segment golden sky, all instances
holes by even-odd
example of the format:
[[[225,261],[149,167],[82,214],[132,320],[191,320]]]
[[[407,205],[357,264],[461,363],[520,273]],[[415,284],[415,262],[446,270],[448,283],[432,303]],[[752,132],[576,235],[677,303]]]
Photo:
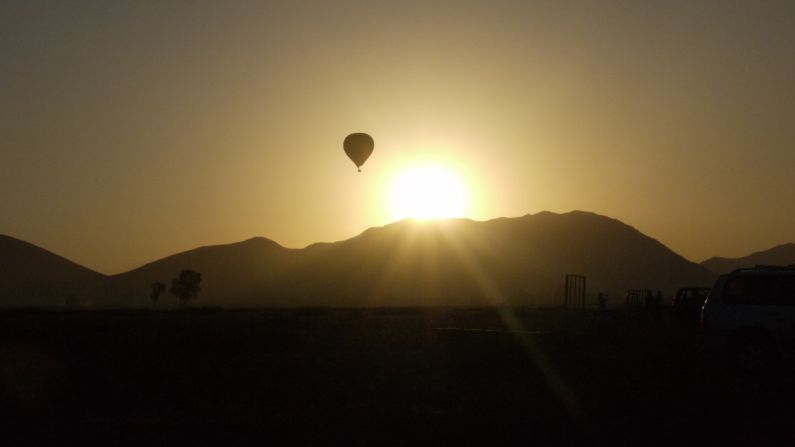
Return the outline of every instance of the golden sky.
[[[254,2],[189,1],[115,2],[5,1],[0,6],[0,232],[32,242],[106,274],[120,272],[178,251],[262,235],[289,247],[343,239],[391,220],[390,189],[401,172],[428,163],[455,172],[470,193],[467,216],[479,220],[547,211],[587,210],[621,219],[695,262],[714,255],[737,256],[795,240],[795,56],[795,4],[791,2],[668,1],[664,2],[462,1]],[[375,138],[375,151],[360,175],[341,150],[343,137],[361,130]]]

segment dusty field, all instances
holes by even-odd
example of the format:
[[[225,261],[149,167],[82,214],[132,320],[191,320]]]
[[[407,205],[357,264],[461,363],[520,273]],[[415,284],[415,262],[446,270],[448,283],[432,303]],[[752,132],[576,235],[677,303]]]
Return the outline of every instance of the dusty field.
[[[740,377],[702,349],[697,329],[670,317],[620,311],[568,315],[556,309],[502,313],[486,310],[390,310],[231,311],[201,310],[182,312],[111,311],[97,312],[0,312],[0,415],[6,438],[21,440],[113,441],[122,443],[195,441],[203,444],[271,439],[290,444],[401,444],[438,441],[447,444],[633,444],[778,444],[792,437],[791,421],[795,415],[795,381],[789,372],[768,372],[761,378]]]

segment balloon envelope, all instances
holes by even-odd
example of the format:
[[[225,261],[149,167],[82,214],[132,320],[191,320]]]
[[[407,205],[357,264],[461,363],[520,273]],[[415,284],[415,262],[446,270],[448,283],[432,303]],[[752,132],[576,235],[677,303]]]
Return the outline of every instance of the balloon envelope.
[[[343,145],[345,152],[358,168],[362,166],[372,153],[374,146],[374,140],[367,133],[354,133],[347,136],[344,141]]]

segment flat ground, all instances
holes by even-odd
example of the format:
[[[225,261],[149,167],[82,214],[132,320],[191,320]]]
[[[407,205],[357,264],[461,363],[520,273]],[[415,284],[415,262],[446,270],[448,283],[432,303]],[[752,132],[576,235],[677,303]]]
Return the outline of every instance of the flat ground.
[[[73,311],[69,312],[9,311],[0,314],[0,420],[7,438],[34,441],[45,439],[125,443],[194,441],[202,444],[270,439],[289,444],[401,444],[433,441],[468,444],[660,444],[782,444],[791,434],[795,411],[795,381],[786,368],[757,377],[739,376],[717,357],[705,354],[696,327],[665,314],[660,317],[643,312],[569,313],[558,310],[529,310],[501,313],[492,310],[400,309],[364,310],[244,311],[198,309],[189,311]]]

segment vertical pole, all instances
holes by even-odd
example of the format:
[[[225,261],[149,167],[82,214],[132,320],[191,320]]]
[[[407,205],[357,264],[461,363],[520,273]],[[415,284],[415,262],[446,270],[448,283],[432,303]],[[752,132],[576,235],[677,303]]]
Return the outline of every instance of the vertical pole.
[[[574,307],[576,298],[576,290],[577,286],[576,279],[575,277],[571,277],[570,296],[570,304],[573,308]]]
[[[573,277],[571,278],[570,295],[571,295],[570,300],[571,306],[574,307],[576,302],[576,294],[577,284],[576,279],[577,278]]]
[[[564,309],[568,309],[569,286],[569,275],[565,275],[564,290]]]
[[[585,304],[587,289],[587,277],[583,276],[582,279],[582,285],[583,289],[582,296],[582,311],[584,314],[585,310]]]

